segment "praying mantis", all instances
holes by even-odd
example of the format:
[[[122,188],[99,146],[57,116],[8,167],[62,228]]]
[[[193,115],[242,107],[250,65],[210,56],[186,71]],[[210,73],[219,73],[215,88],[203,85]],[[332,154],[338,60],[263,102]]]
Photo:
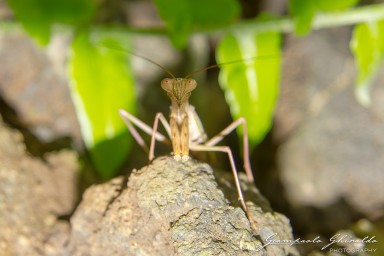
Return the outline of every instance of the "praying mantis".
[[[119,109],[119,113],[131,134],[141,147],[149,152],[148,157],[150,162],[154,159],[155,145],[156,141],[163,142],[169,142],[166,136],[158,131],[159,120],[164,127],[173,148],[173,157],[175,161],[187,162],[190,158],[189,151],[210,151],[223,152],[228,155],[229,160],[235,181],[239,200],[244,211],[248,214],[247,208],[241,188],[237,170],[234,160],[232,152],[229,146],[218,146],[217,144],[227,135],[233,131],[239,126],[243,126],[243,156],[244,168],[249,182],[254,182],[249,156],[249,150],[247,130],[247,124],[245,118],[239,118],[233,122],[215,136],[209,140],[205,132],[201,121],[194,107],[189,104],[189,99],[193,90],[197,87],[197,82],[190,77],[194,74],[220,65],[214,65],[200,69],[183,78],[177,78],[168,70],[157,63],[147,58],[131,52],[131,54],[146,60],[160,68],[170,75],[171,78],[166,78],[161,81],[161,87],[167,94],[171,101],[169,123],[164,115],[159,111],[155,116],[153,126],[151,127],[123,109]],[[144,140],[135,127],[139,128],[144,132],[151,136],[149,151]]]

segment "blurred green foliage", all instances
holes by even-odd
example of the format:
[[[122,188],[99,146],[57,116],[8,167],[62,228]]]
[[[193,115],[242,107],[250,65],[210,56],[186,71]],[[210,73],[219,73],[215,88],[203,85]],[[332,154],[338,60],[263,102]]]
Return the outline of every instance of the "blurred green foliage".
[[[294,20],[295,24],[295,33],[299,35],[303,35],[308,33],[311,29],[312,23],[316,13],[319,12],[323,12],[338,11],[347,9],[357,4],[358,0],[336,0],[338,1],[330,0],[320,0],[322,1],[314,0],[289,0],[289,5],[290,13]]]
[[[221,66],[219,81],[225,93],[226,99],[230,107],[231,113],[234,118],[245,117],[247,121],[250,144],[251,148],[261,141],[269,130],[272,124],[272,118],[279,91],[280,73],[280,34],[276,32],[231,34],[226,35],[221,41],[217,49],[217,59],[219,63],[224,63],[236,60],[244,60],[239,63],[235,63],[232,65],[225,65]],[[240,134],[243,131],[239,130]]]
[[[357,98],[362,105],[368,106],[370,103],[369,89],[383,61],[384,57],[384,19],[379,21],[368,23],[359,24],[354,29],[351,42],[351,49],[356,59],[357,66],[359,71],[357,76],[355,93]]]
[[[160,15],[165,22],[168,33],[172,42],[177,48],[181,48],[186,45],[189,35],[193,30],[200,29],[214,28],[220,26],[231,24],[240,14],[240,8],[239,3],[235,0],[181,0],[155,0],[156,5]]]
[[[280,40],[282,31],[287,31],[287,25],[278,26],[283,18],[298,36],[309,33],[317,15],[337,11],[334,22],[338,22],[350,13],[349,8],[358,4],[358,0],[323,1],[309,0],[291,0],[286,2],[289,7],[290,17],[281,17],[275,20],[255,19],[243,21],[240,16],[242,11],[239,2],[235,0],[153,0],[165,25],[165,29],[160,29],[160,34],[167,34],[175,47],[181,49],[186,46],[191,33],[201,32],[207,35],[222,36],[216,54],[218,63],[238,61],[234,64],[224,65],[220,75],[221,86],[225,93],[233,118],[246,117],[249,127],[249,136],[253,146],[261,141],[271,127],[274,109],[279,90],[280,68]],[[105,178],[112,177],[124,161],[131,144],[130,138],[118,114],[118,109],[122,108],[134,114],[136,102],[134,82],[128,56],[95,44],[91,38],[98,37],[98,42],[107,41],[126,49],[135,29],[124,25],[126,29],[114,29],[115,33],[107,36],[102,33],[114,28],[111,24],[104,24],[96,18],[101,11],[102,1],[90,0],[6,0],[25,31],[43,45],[48,43],[56,26],[70,27],[73,32],[72,53],[69,65],[69,75],[71,82],[71,91],[78,114],[85,143],[100,174]],[[378,21],[377,14],[370,22],[356,26],[351,45],[352,50],[356,57],[359,70],[357,81],[357,95],[361,98],[363,103],[367,102],[368,88],[383,58],[383,21]],[[382,4],[371,7],[372,11],[384,9]],[[147,34],[155,31],[148,27]],[[269,24],[263,27],[266,20]]]
[[[93,16],[96,9],[96,2],[92,0],[28,0],[6,0],[9,5],[12,9],[15,15],[26,31],[40,43],[46,45],[50,39],[52,31],[52,27],[56,24],[69,25],[75,28],[88,22]]]
[[[86,30],[78,34],[72,43],[72,57],[69,63],[69,67],[71,82],[71,91],[77,111],[79,122],[80,120],[82,133],[85,143],[96,166],[103,178],[111,178],[124,161],[130,149],[131,138],[127,130],[118,113],[118,109],[124,109],[132,113],[135,113],[135,98],[134,81],[132,72],[128,65],[127,61],[130,57],[128,53],[123,54],[111,48],[95,46],[90,40],[90,35]],[[123,46],[129,45],[129,38],[119,35],[115,36],[111,35],[107,35],[98,39],[99,42]]]

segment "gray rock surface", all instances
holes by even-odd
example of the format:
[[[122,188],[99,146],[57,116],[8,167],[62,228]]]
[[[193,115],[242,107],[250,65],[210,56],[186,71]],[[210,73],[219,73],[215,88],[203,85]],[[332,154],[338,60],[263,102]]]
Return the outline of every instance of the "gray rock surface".
[[[358,104],[353,93],[356,70],[348,49],[350,34],[349,28],[313,32],[309,37],[300,39],[288,37],[286,50],[285,75],[281,96],[277,112],[275,136],[284,142],[280,148],[278,158],[282,182],[291,205],[326,209],[328,217],[323,220],[317,219],[318,225],[328,225],[330,221],[336,223],[343,223],[348,219],[353,219],[356,212],[371,217],[383,216],[384,210],[384,110],[384,89],[381,85],[384,80],[384,72],[379,72],[379,77],[372,89],[372,107],[365,108]],[[339,208],[340,202],[345,205],[344,209]],[[308,217],[309,223],[303,225],[314,224]]]
[[[185,163],[176,162],[170,157],[157,158],[152,164],[132,173],[128,181],[128,177],[119,177],[106,183],[92,186],[84,193],[83,198],[74,215],[71,215],[76,199],[78,166],[75,153],[68,151],[53,152],[45,155],[45,160],[33,157],[27,153],[20,133],[12,130],[0,122],[0,248],[2,256],[47,255],[227,255],[298,255],[295,247],[284,245],[270,245],[263,248],[267,238],[274,234],[276,239],[293,239],[289,220],[284,216],[273,211],[265,200],[253,185],[244,183],[247,199],[256,203],[248,202],[249,212],[253,223],[252,227],[242,208],[232,206],[218,187],[212,170],[208,165],[192,160]],[[226,186],[225,192],[230,194],[233,187],[230,180],[222,181]],[[66,220],[65,216],[70,216],[70,223]]]
[[[59,255],[64,252],[64,246],[67,241],[69,230],[68,221],[59,220],[59,217],[68,215],[72,212],[77,196],[77,156],[73,152],[63,151],[47,154],[44,161],[33,157],[26,153],[21,134],[6,127],[2,122],[0,117],[0,243],[0,255],[4,256],[25,255]]]
[[[65,38],[58,39],[54,38],[48,48],[44,50],[40,48],[29,38],[24,33],[10,32],[8,33],[0,33],[0,57],[1,61],[0,78],[0,95],[5,102],[13,108],[21,125],[29,129],[40,141],[49,142],[62,137],[71,137],[75,142],[79,148],[81,143],[80,129],[70,95],[68,83],[66,75],[66,53],[68,53],[68,43]]]
[[[69,249],[70,255],[104,255],[108,251],[110,255],[298,255],[295,247],[279,245],[262,246],[270,235],[276,234],[276,239],[292,239],[291,229],[288,219],[282,215],[272,211],[267,207],[263,208],[248,201],[250,215],[255,224],[253,229],[242,208],[230,206],[229,202],[218,188],[212,170],[208,165],[191,160],[186,163],[175,162],[172,157],[163,157],[155,160],[152,164],[132,173],[127,184],[127,179],[120,177],[107,183],[93,186],[87,190],[71,221],[72,228]],[[261,197],[258,193],[254,197]]]

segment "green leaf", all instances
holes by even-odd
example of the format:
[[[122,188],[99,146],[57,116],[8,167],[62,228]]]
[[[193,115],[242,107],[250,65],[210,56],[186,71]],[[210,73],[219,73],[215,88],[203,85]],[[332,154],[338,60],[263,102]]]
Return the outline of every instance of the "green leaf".
[[[358,75],[356,81],[355,94],[359,102],[364,106],[369,106],[371,100],[369,94],[372,82],[380,67],[384,59],[384,20],[374,22],[361,24],[357,25],[354,29],[350,46],[355,58],[358,71]]]
[[[167,30],[171,40],[175,47],[180,48],[184,47],[187,42],[189,34],[196,28],[213,28],[219,26],[230,24],[240,13],[240,6],[236,0],[208,0],[210,1],[202,0],[155,0],[158,11],[163,20],[165,21]]]
[[[314,4],[315,4],[317,9],[323,11],[338,11],[347,9],[355,5],[360,1],[358,0],[336,0],[338,1],[332,0],[323,0],[319,1],[315,1]]]
[[[232,117],[235,119],[242,117],[246,118],[248,127],[248,133],[251,147],[262,140],[271,127],[273,114],[278,96],[280,75],[280,34],[273,32],[268,32],[256,34],[244,32],[236,35],[228,35],[222,39],[217,49],[216,56],[218,63],[224,63],[239,60],[244,60],[234,64],[223,65],[220,71],[219,81],[224,92],[231,111]],[[237,131],[241,134],[241,129]]]
[[[355,5],[359,0],[319,0],[289,0],[289,8],[291,16],[293,16],[295,24],[295,33],[299,35],[305,35],[310,31],[315,14],[319,11],[335,11],[344,10],[350,7]]]
[[[304,35],[310,31],[316,10],[312,0],[290,0],[289,2],[289,6],[290,14],[293,16],[295,24],[295,33],[299,35]]]
[[[82,24],[91,18],[96,8],[96,4],[94,0],[26,0],[6,0],[13,11],[16,17],[21,23],[25,30],[40,43],[44,45],[49,42],[52,26],[56,23],[58,23],[76,26]]]
[[[71,90],[79,120],[81,125],[81,129],[84,140],[96,167],[103,178],[109,178],[113,176],[118,168],[122,165],[131,146],[131,139],[125,126],[118,113],[119,108],[124,109],[131,113],[134,113],[135,107],[135,99],[134,82],[132,71],[128,69],[129,54],[104,47],[94,46],[90,41],[88,33],[82,33],[77,36],[73,42],[72,47],[73,54],[69,64],[71,80]],[[122,36],[117,36],[109,35],[99,40],[115,45],[120,45],[122,49],[129,44],[129,39]]]

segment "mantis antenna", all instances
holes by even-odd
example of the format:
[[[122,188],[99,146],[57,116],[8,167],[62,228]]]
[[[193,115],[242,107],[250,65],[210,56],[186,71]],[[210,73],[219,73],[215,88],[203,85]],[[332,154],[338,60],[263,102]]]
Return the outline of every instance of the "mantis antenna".
[[[227,65],[245,62],[251,61],[255,61],[263,59],[268,59],[278,55],[274,54],[273,55],[269,55],[252,57],[243,59],[239,59],[226,62],[222,63],[215,64],[201,68],[198,69],[192,72],[185,77],[185,78],[189,78],[198,73],[211,69]],[[128,53],[134,56],[145,60],[154,65],[158,67],[168,74],[173,78],[176,78],[169,69],[168,69],[156,62],[144,56],[138,54],[130,50],[125,48],[121,48],[120,46],[104,43],[103,42],[102,46],[119,51],[124,51],[122,52]]]
[[[132,55],[145,60],[160,68],[168,74],[173,78],[176,78],[168,69],[156,62],[148,58],[141,55],[137,54],[134,52],[128,49],[122,48],[118,46],[110,44],[103,43],[102,46],[104,46],[104,47],[119,51],[124,51],[122,52],[128,53]]]
[[[263,56],[253,57],[242,59],[234,60],[222,63],[220,63],[212,65],[198,69],[194,71],[185,77],[186,78],[188,78],[194,75],[203,71],[204,71],[218,67],[224,66],[226,65],[233,64],[250,61],[255,61],[263,59],[268,59],[274,56],[278,56],[276,55],[267,55]]]

